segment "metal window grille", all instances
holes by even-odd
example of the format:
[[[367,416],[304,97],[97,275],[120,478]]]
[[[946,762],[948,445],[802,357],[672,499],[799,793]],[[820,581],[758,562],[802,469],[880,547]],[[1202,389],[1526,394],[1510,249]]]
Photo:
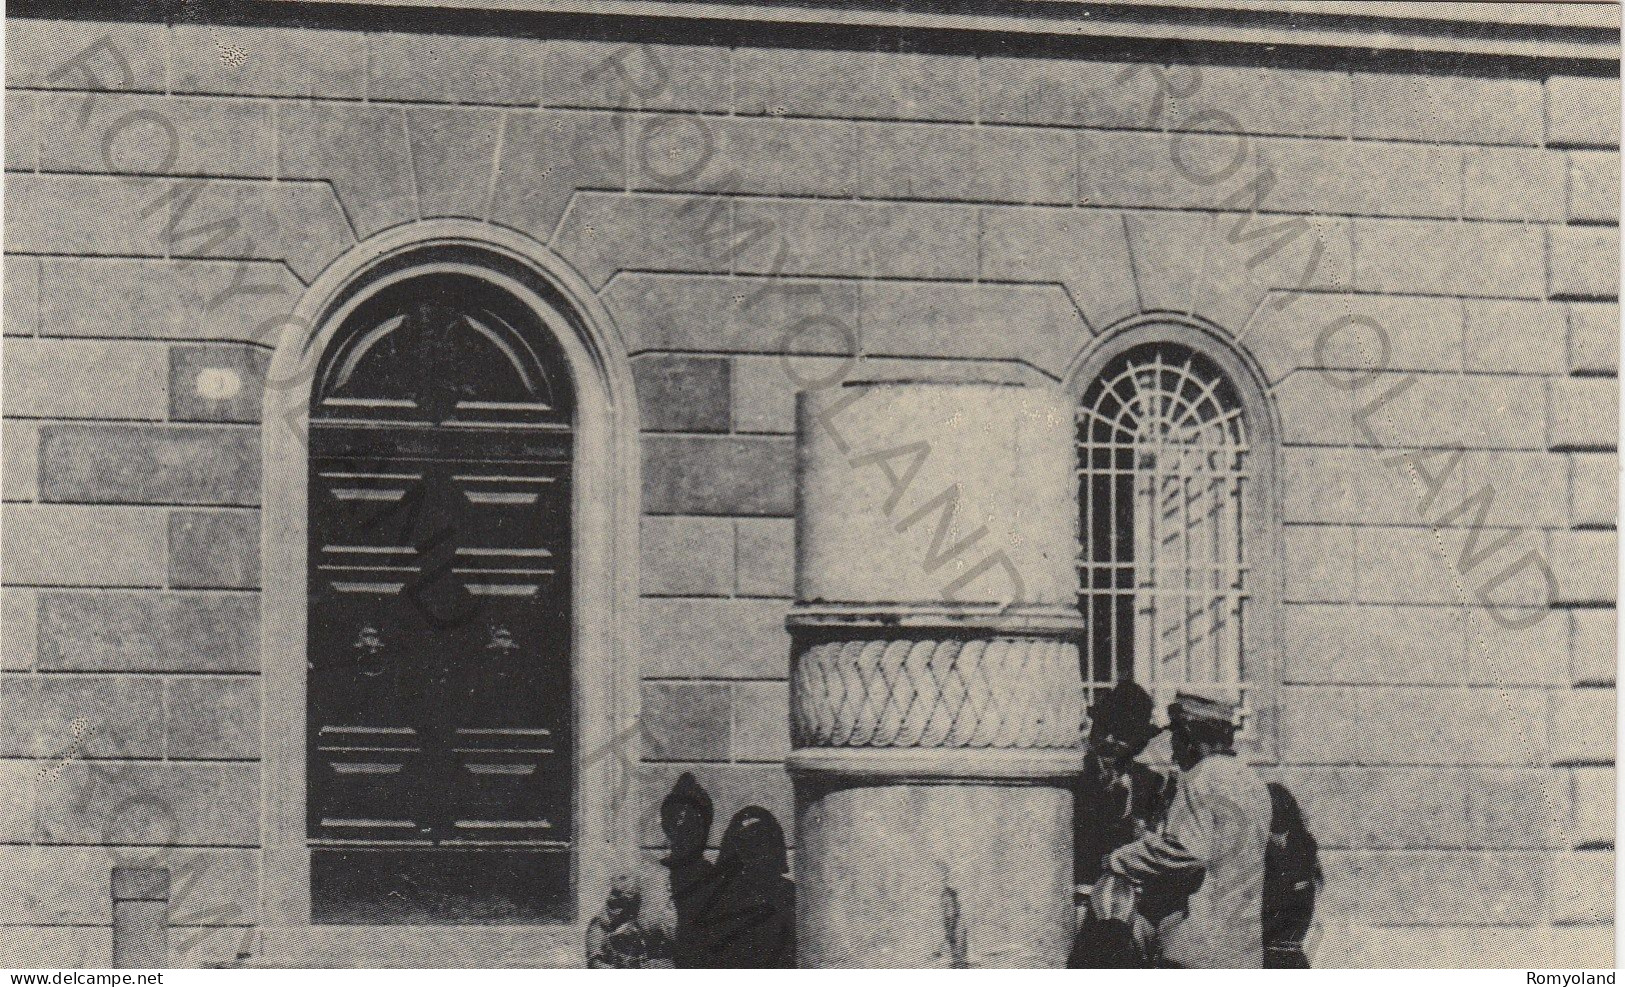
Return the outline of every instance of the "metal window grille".
[[[1081,657],[1086,696],[1126,678],[1138,682],[1154,696],[1160,716],[1179,688],[1196,685],[1241,703],[1243,732],[1248,732],[1247,697],[1243,684],[1245,621],[1248,615],[1248,568],[1244,535],[1249,475],[1247,420],[1239,394],[1218,365],[1192,348],[1172,343],[1151,343],[1133,347],[1111,360],[1085,393],[1077,416],[1081,511],[1080,605],[1087,622]]]

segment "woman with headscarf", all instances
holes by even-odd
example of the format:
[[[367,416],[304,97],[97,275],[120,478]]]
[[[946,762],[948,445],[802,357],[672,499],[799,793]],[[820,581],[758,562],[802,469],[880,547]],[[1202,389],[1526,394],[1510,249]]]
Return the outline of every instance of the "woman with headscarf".
[[[711,913],[718,888],[716,868],[705,856],[713,819],[712,799],[691,773],[684,772],[661,804],[660,821],[670,849],[660,863],[669,871],[670,897],[674,914],[671,943],[673,965],[679,969],[700,969],[714,966],[707,916]]]
[[[792,968],[795,964],[794,931],[795,924],[794,887],[788,876],[788,863],[783,830],[771,811],[750,805],[734,815],[722,838],[715,866],[717,889],[706,919],[706,938],[710,946],[712,965],[719,968]]]

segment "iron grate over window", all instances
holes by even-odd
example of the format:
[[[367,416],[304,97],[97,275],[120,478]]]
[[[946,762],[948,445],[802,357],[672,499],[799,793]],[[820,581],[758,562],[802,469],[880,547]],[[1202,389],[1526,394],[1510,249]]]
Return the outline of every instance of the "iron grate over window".
[[[1108,362],[1084,394],[1077,417],[1081,509],[1080,606],[1087,623],[1080,660],[1087,695],[1125,679],[1138,682],[1152,694],[1161,712],[1179,687],[1196,686],[1242,703],[1244,732],[1248,732],[1243,633],[1248,614],[1248,562],[1244,535],[1249,478],[1248,424],[1239,393],[1216,362],[1185,345],[1157,342],[1132,347]]]

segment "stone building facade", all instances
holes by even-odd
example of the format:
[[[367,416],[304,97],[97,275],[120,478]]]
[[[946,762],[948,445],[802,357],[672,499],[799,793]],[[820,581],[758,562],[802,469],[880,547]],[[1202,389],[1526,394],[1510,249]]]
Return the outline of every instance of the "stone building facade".
[[[1235,609],[1148,630],[1111,600],[1145,583],[1089,583],[1123,559],[1084,553],[1085,620],[1125,630],[1087,645],[1090,681],[1147,672],[1132,640],[1183,630],[1185,673],[1238,688],[1248,709],[1247,754],[1299,795],[1323,849],[1328,879],[1312,954],[1318,966],[1612,966],[1620,84],[1617,11],[1466,10],[1402,3],[1383,18],[1158,8],[1091,18],[1064,2],[993,17],[756,4],[700,21],[680,3],[647,3],[641,17],[469,9],[261,4],[206,23],[168,5],[126,5],[104,19],[19,3],[6,23],[3,670],[0,692],[0,965],[105,965],[111,948],[110,867],[169,866],[176,962],[570,964],[611,871],[649,865],[661,850],[658,799],[687,770],[714,795],[719,823],[748,803],[794,818],[787,758],[797,470],[795,394],[876,378],[1053,385],[1083,408],[1103,375],[1167,363],[1168,395],[1219,394],[1198,423],[1238,417],[1236,483],[1215,503],[1232,556],[1202,606]],[[307,756],[311,419],[340,300],[393,270],[498,271],[540,314],[575,402],[569,534],[573,876],[554,921],[402,927],[385,920],[311,926]],[[1206,675],[1190,671],[1196,628],[1215,656]]]

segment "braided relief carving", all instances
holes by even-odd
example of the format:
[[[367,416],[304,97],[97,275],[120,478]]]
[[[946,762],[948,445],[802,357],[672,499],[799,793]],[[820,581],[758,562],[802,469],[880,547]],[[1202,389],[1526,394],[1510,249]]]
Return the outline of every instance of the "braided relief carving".
[[[1081,710],[1077,645],[1073,642],[1038,636],[965,637],[819,640],[799,646],[792,682],[792,730],[794,743],[801,747],[1046,748],[1075,747]]]

